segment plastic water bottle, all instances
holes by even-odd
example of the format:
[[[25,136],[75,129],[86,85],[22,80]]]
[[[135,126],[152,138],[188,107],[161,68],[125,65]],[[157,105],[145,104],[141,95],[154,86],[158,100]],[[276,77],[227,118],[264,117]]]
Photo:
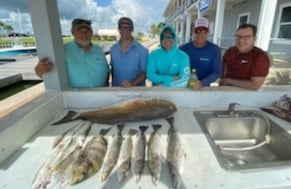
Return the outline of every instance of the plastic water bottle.
[[[188,84],[189,87],[192,88],[194,87],[192,86],[194,86],[198,79],[196,72],[196,69],[192,69],[191,72],[190,78]]]

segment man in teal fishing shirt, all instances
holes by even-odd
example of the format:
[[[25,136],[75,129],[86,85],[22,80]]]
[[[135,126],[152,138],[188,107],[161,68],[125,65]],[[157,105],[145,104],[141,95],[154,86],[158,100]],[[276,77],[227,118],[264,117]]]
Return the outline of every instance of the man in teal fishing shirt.
[[[73,88],[87,88],[108,86],[109,68],[102,48],[97,45],[92,43],[93,31],[91,25],[91,21],[77,18],[72,21],[72,27],[71,32],[74,37],[74,41],[69,42],[64,45],[66,63],[69,81],[69,86]],[[38,64],[36,65],[35,70],[36,74],[41,77],[46,73],[53,69],[53,63],[46,57],[40,59]]]

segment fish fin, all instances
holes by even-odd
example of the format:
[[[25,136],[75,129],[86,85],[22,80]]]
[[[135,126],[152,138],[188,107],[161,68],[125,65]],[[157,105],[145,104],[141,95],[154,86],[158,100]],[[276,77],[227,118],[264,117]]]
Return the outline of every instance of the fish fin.
[[[148,128],[148,126],[139,126],[141,132],[145,132]]]
[[[154,130],[155,131],[159,130],[162,126],[161,124],[152,124],[152,126]]]
[[[73,121],[77,119],[81,119],[82,118],[78,117],[78,113],[74,111],[69,111],[66,116],[62,118],[62,119],[55,122],[50,125],[56,125],[68,122]]]
[[[103,136],[107,134],[111,129],[111,127],[106,129],[101,129],[99,133],[99,134]]]

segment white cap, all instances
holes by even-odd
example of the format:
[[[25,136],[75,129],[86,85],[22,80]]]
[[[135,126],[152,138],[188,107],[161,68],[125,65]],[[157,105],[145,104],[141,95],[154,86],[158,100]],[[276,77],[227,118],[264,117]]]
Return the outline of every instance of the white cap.
[[[209,26],[209,22],[207,18],[203,17],[201,17],[197,19],[195,23],[195,29],[207,29],[208,31]]]

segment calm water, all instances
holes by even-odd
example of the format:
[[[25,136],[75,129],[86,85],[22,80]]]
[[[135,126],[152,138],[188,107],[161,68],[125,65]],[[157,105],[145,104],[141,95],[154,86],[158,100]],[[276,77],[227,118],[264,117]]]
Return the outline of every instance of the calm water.
[[[0,57],[11,57],[27,55],[34,55],[38,52],[37,51],[35,47],[23,47],[21,48],[14,48],[4,49],[0,49]]]
[[[19,92],[29,88],[41,82],[42,81],[21,81],[16,83],[0,89],[1,93],[0,91],[0,100],[2,100]]]

